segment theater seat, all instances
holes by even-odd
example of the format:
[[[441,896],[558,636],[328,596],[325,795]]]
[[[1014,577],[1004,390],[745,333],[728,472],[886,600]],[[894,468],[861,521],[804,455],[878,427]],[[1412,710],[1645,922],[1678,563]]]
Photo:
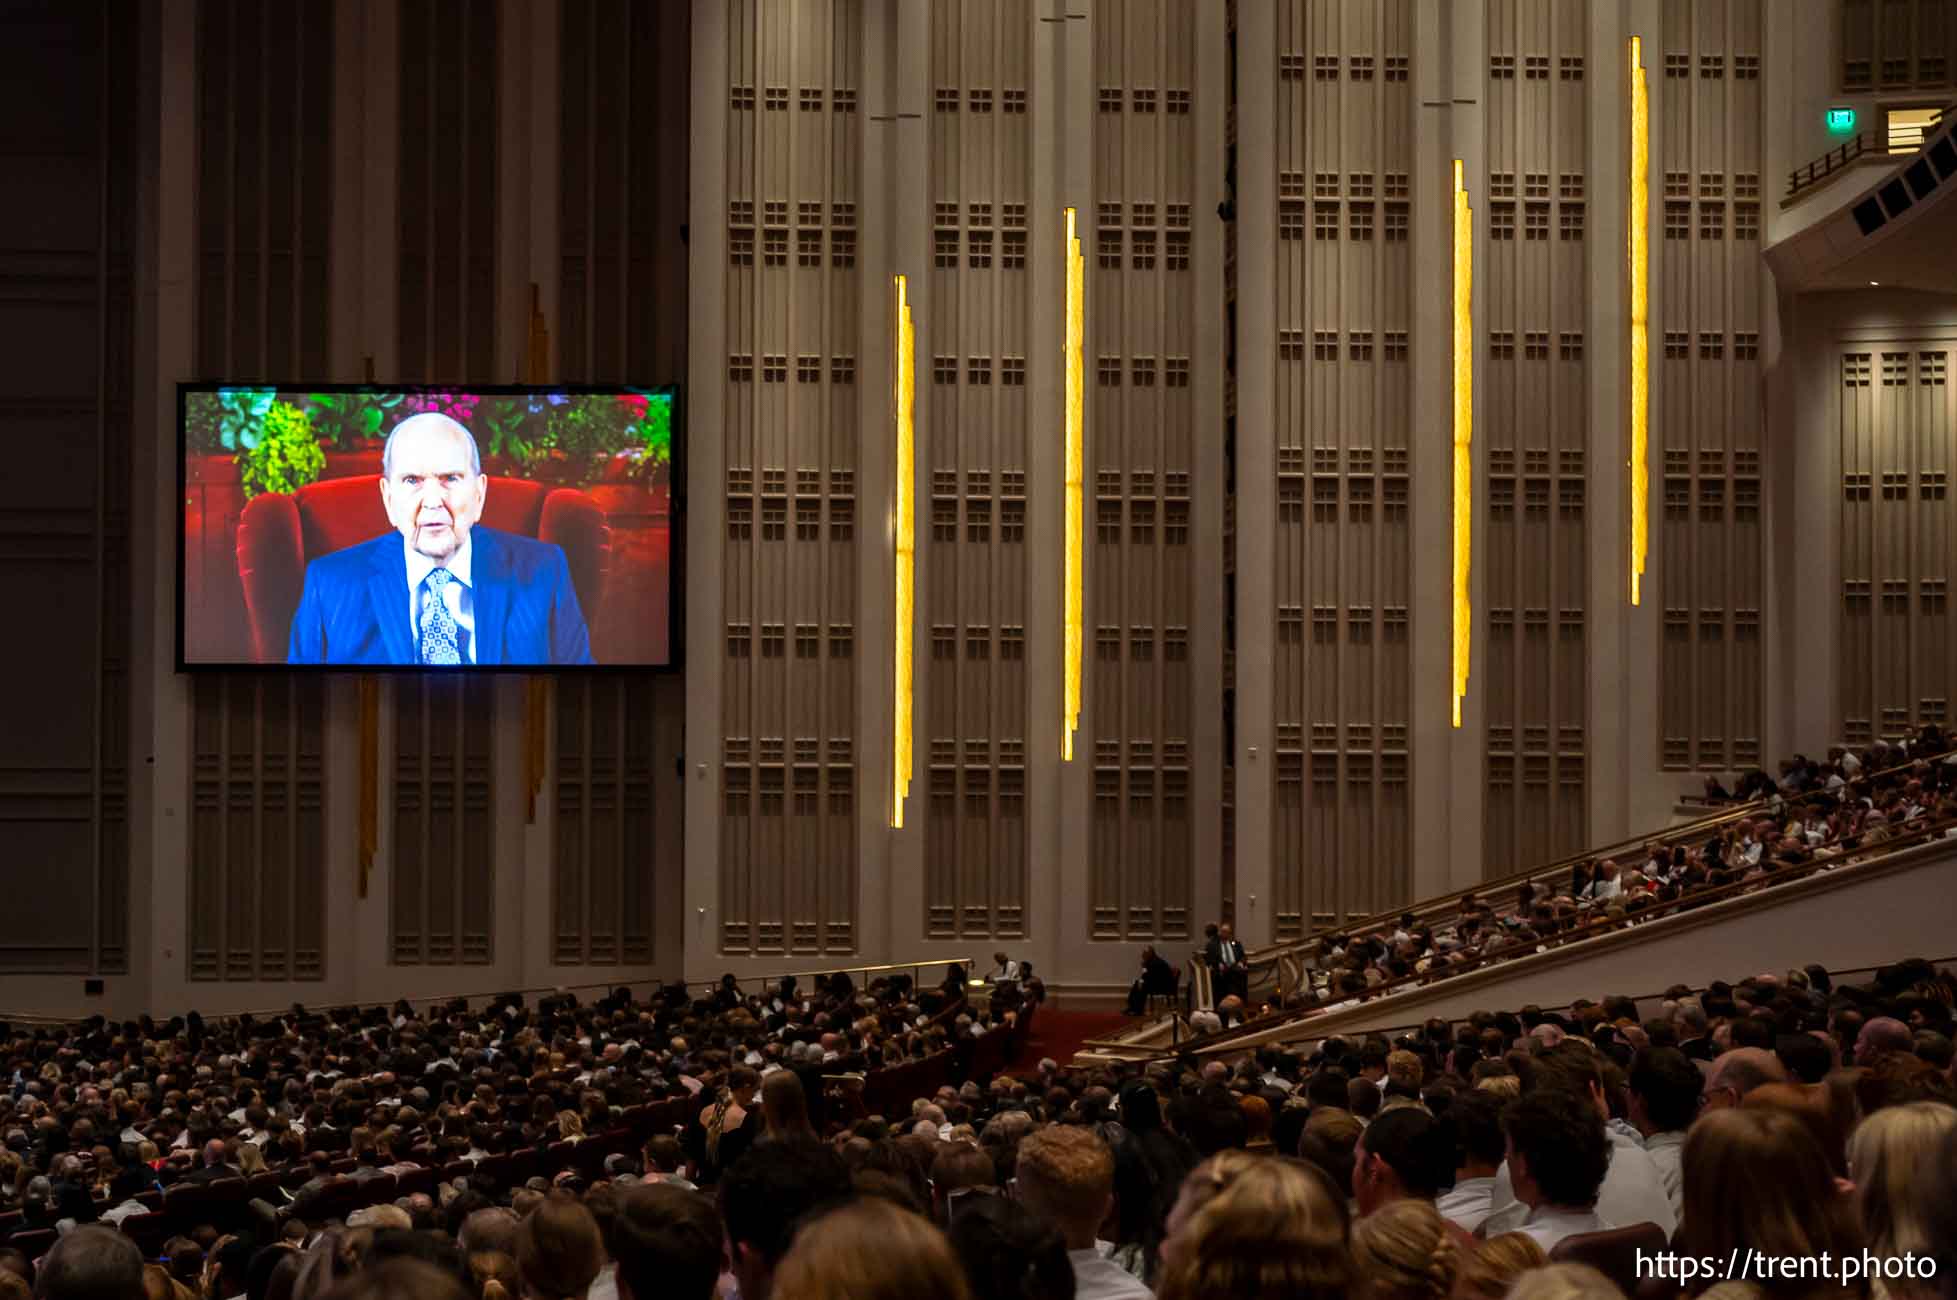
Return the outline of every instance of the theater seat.
[[[1587,1264],[1604,1274],[1628,1296],[1634,1294],[1638,1286],[1637,1263],[1640,1253],[1650,1258],[1669,1247],[1663,1230],[1653,1223],[1645,1222],[1626,1227],[1570,1236],[1559,1241],[1549,1254],[1552,1261],[1567,1261]]]
[[[292,493],[264,493],[245,504],[237,534],[237,561],[251,624],[256,661],[275,664],[286,659],[291,623],[302,593],[306,564],[311,560],[388,533],[391,529],[375,477],[363,476],[315,482]],[[609,564],[610,534],[603,510],[583,491],[490,475],[480,523],[493,529],[553,543],[563,548],[586,625],[595,625]]]
[[[14,1249],[21,1251],[31,1262],[36,1261],[52,1247],[57,1238],[57,1231],[52,1228],[18,1230],[10,1236],[7,1244]]]

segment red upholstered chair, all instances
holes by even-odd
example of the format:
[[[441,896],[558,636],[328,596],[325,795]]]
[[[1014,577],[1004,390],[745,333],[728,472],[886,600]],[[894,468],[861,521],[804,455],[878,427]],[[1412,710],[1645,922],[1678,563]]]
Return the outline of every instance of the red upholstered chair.
[[[285,660],[291,622],[301,596],[306,565],[311,560],[391,531],[375,477],[363,476],[318,481],[293,493],[266,493],[252,499],[241,514],[237,540],[238,564],[252,628],[254,657],[260,662],[277,663]],[[556,544],[563,549],[586,623],[595,626],[609,563],[610,531],[601,508],[586,492],[490,475],[481,523],[487,527]]]

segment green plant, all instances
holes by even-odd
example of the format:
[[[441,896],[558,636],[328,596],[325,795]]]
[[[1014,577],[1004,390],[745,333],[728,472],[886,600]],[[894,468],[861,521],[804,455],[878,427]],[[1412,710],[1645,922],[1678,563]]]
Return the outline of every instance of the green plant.
[[[288,402],[270,402],[261,425],[247,449],[237,453],[241,479],[247,498],[270,492],[288,493],[319,479],[326,462],[308,412]]]
[[[276,400],[276,392],[270,389],[234,388],[191,394],[186,401],[187,440],[192,454],[212,454],[250,450],[258,436],[259,426]]]
[[[643,419],[639,426],[639,432],[645,448],[645,462],[650,466],[669,465],[671,460],[672,420],[672,404],[669,397],[661,395],[650,399]]]
[[[383,405],[376,404],[372,395],[356,392],[306,393],[304,410],[309,414],[316,437],[322,446],[343,449],[353,449],[360,441],[377,437],[384,418]]]

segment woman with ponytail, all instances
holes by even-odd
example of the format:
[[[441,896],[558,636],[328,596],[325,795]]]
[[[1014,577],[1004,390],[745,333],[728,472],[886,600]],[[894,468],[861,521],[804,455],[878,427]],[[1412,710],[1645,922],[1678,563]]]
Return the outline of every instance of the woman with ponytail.
[[[686,1134],[688,1154],[692,1156],[702,1185],[711,1185],[751,1146],[760,1127],[759,1123],[750,1121],[749,1111],[753,1109],[759,1080],[755,1070],[741,1065],[730,1070],[713,1103],[702,1112]]]
[[[1460,1269],[1460,1254],[1444,1220],[1430,1202],[1406,1198],[1389,1203],[1352,1226],[1352,1251],[1360,1300],[1447,1300],[1453,1291]]]

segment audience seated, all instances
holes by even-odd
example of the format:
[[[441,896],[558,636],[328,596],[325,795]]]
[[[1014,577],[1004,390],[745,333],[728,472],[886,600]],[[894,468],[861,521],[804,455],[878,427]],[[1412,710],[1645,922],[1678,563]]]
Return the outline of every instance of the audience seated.
[[[917,1295],[993,1298],[1294,1296],[1434,1300],[1602,1294],[1595,1271],[1546,1261],[1557,1246],[1600,1262],[1616,1246],[1577,1238],[1647,1224],[1681,1251],[1953,1260],[1950,1168],[1957,1160],[1950,1044],[1957,978],[1912,959],[1845,986],[1815,968],[1670,991],[1653,1006],[1614,996],[1435,1020],[1405,1033],[1083,1070],[1047,1061],[1025,1078],[953,1079],[814,1111],[804,1080],[859,1062],[873,1081],[908,1078],[909,1051],[977,1031],[984,1018],[929,1038],[924,1002],[904,987],[682,997],[475,1009],[303,1012],[269,1021],[85,1024],[9,1035],[20,1092],[0,1102],[0,1208],[19,1210],[0,1281],[38,1270],[35,1295],[203,1300],[437,1296],[622,1300]],[[1933,1300],[1942,1279],[1918,1275],[1865,1286],[1763,1277],[1711,1300]],[[1715,1282],[1658,1283],[1650,1296],[1703,1296]],[[871,1062],[895,1046],[894,1069]]]
[[[1821,764],[1798,755],[1782,764],[1779,782],[1761,773],[1740,787],[1762,803],[1756,814],[1726,822],[1710,831],[1667,833],[1648,842],[1634,862],[1580,860],[1566,883],[1539,878],[1517,886],[1510,906],[1469,893],[1448,914],[1401,917],[1314,941],[1309,986],[1283,1001],[1267,986],[1253,997],[1250,979],[1276,971],[1268,956],[1252,967],[1239,944],[1227,968],[1220,958],[1228,927],[1208,927],[1199,958],[1211,968],[1215,1016],[1200,1011],[1190,1024],[1197,1033],[1213,1033],[1275,1011],[1327,1012],[1497,960],[1533,953],[1608,926],[1640,924],[1657,915],[1716,901],[1715,890],[1737,897],[1915,844],[1924,833],[1957,836],[1957,755],[1939,727],[1926,726],[1901,743],[1880,741],[1859,751],[1836,747]],[[1680,1044],[1693,1059],[1705,1059],[1709,1046],[1696,1033]],[[1877,1031],[1886,1044],[1911,1032],[1898,1022]],[[1230,1014],[1222,1006],[1226,995],[1238,999]]]

